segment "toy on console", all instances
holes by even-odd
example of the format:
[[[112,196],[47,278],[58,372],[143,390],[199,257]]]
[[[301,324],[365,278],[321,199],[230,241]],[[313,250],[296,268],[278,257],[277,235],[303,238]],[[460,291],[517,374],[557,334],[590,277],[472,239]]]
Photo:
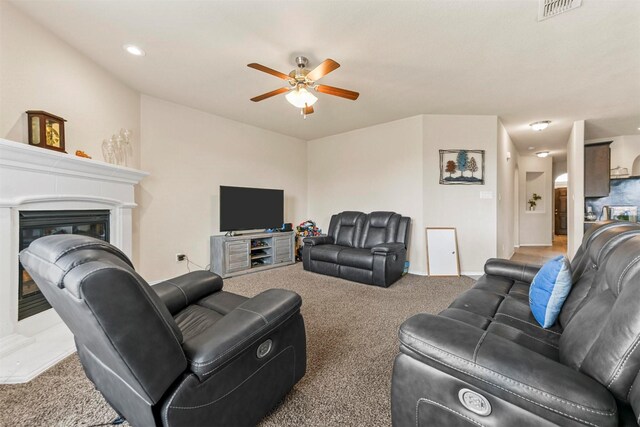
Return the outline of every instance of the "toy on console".
[[[296,248],[296,260],[301,262],[302,258],[302,239],[306,237],[318,236],[321,235],[321,230],[317,227],[315,222],[311,220],[307,220],[300,223],[296,228],[297,243]]]

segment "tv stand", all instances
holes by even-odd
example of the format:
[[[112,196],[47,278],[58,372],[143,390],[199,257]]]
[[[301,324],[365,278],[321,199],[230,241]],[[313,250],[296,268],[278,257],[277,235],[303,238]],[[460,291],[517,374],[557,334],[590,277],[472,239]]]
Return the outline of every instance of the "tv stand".
[[[225,278],[270,269],[295,263],[295,232],[290,232],[257,233],[234,236],[219,235],[210,237],[211,271]]]

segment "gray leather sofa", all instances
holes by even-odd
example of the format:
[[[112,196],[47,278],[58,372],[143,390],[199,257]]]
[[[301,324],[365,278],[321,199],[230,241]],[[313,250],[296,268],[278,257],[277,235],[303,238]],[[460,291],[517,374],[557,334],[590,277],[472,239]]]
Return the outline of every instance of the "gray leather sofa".
[[[399,279],[402,275],[405,263],[410,231],[411,219],[392,212],[373,212],[369,214],[352,211],[346,211],[332,216],[327,236],[305,237],[303,251],[303,266],[306,270],[372,285],[387,287]]]
[[[266,291],[250,299],[223,291],[221,277],[207,271],[193,272],[151,287],[137,274],[128,258],[116,248],[102,241],[79,235],[56,235],[39,238],[20,254],[20,260],[49,302],[74,334],[79,357],[86,374],[113,408],[133,426],[236,426],[255,425],[303,377],[306,367],[306,342],[304,324],[300,313],[301,299],[295,292],[274,289]]]
[[[526,426],[573,425],[604,426],[637,425],[640,412],[640,228],[637,224],[608,222],[590,229],[572,262],[573,286],[556,323],[549,329],[542,329],[531,314],[528,301],[528,288],[539,267],[491,258],[485,265],[485,275],[469,290],[460,295],[449,307],[438,315],[419,314],[405,321],[399,330],[400,352],[395,360],[392,383],[392,417],[394,426]]]

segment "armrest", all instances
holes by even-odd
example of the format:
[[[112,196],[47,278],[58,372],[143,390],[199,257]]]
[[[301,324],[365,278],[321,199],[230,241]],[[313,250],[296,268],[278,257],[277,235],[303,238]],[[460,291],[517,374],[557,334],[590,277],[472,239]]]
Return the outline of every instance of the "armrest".
[[[406,250],[404,243],[387,243],[383,244],[377,245],[371,248],[371,254],[380,253],[384,254],[401,252],[402,250]]]
[[[402,352],[441,371],[462,379],[493,395],[540,415],[546,413],[553,417],[565,417],[568,421],[577,421],[592,425],[617,425],[617,406],[614,398],[605,387],[591,378],[562,364],[494,334],[453,319],[426,314],[417,314],[403,323],[399,333]]]
[[[241,304],[203,332],[184,341],[183,348],[190,363],[190,368],[202,381],[221,368],[231,359],[268,335],[300,310],[302,300],[300,296],[294,292],[280,289],[270,289]]]
[[[220,291],[223,286],[222,278],[216,274],[209,271],[205,271],[201,270],[188,273],[157,284],[151,287],[158,295],[162,301],[167,307],[172,315],[185,308],[189,305],[212,293]]]
[[[334,242],[332,237],[325,235],[322,236],[306,237],[303,240],[304,244],[307,245],[313,246],[327,244],[333,244]]]
[[[532,282],[534,277],[542,266],[516,262],[504,259],[492,258],[485,263],[484,270],[486,274],[500,276],[523,282],[530,283]]]

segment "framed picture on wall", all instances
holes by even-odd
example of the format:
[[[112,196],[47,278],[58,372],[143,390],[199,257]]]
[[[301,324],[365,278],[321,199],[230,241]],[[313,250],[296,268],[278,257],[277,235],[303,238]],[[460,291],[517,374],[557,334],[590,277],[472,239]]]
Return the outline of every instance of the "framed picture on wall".
[[[439,150],[440,158],[440,176],[439,183],[445,185],[484,185],[485,163],[485,150],[468,150],[460,149],[458,150]]]

